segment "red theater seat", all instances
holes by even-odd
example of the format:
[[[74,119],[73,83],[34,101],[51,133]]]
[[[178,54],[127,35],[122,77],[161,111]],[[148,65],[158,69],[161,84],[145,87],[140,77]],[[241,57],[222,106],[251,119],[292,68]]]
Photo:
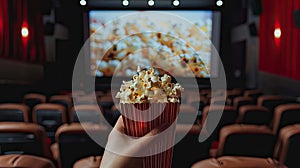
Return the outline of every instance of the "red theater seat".
[[[285,166],[280,164],[275,160],[269,158],[265,158],[245,157],[240,157],[226,156],[222,156],[224,157],[207,159],[206,160],[200,161],[194,164],[191,168],[288,168]]]
[[[4,155],[0,156],[0,167],[11,168],[55,168],[54,164],[49,160],[44,158],[30,155],[22,155],[14,154],[12,155]]]

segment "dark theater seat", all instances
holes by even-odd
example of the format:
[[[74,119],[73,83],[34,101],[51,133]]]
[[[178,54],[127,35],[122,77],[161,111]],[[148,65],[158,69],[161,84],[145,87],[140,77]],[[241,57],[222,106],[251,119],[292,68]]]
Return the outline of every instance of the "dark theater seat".
[[[89,122],[97,124],[100,124],[104,119],[103,112],[104,112],[101,106],[95,105],[77,105],[73,107],[72,108],[70,111],[70,117],[69,117],[71,122]],[[80,116],[80,118],[77,117]],[[102,112],[102,117],[101,115]]]
[[[29,94],[25,94],[23,97],[23,103],[24,103],[32,109],[35,105],[42,103],[46,103],[46,96],[38,93],[27,93]]]
[[[199,125],[193,125],[193,126],[185,124],[177,124],[176,129],[176,137],[178,138],[184,136],[174,147],[173,153],[172,168],[182,168],[189,167],[197,161],[200,160],[208,158],[208,152],[210,145],[208,142],[199,142],[198,138],[199,139],[201,128]]]
[[[0,121],[7,121],[24,122],[29,122],[29,110],[28,106],[21,104],[0,104]]]
[[[90,136],[91,135],[95,136],[99,140],[101,139],[106,142],[107,141],[108,133],[107,128],[94,124],[87,123],[83,124],[75,123],[70,124],[64,124],[57,130],[56,135],[56,141],[58,145],[59,154],[58,159],[59,165],[63,168],[71,168],[76,161],[82,158],[90,156],[99,155],[103,155],[104,148],[95,142]],[[53,153],[58,153],[54,151]]]
[[[45,128],[47,135],[53,141],[54,141],[55,133],[58,127],[64,123],[68,122],[67,121],[67,116],[66,111],[64,106],[57,104],[43,103],[45,104],[39,104],[35,106],[32,113],[33,117],[33,122],[34,122],[41,125]]]
[[[218,140],[219,134],[220,129],[224,126],[234,124],[236,121],[238,114],[234,108],[235,107],[229,106],[223,106],[225,107],[218,105],[209,105],[211,106],[206,106],[203,110],[202,120],[201,124],[204,130],[205,128],[209,133],[212,132],[212,134],[210,137],[210,139],[211,141]],[[222,112],[220,120],[215,129],[214,125],[216,124],[215,122],[215,118],[221,114]]]
[[[286,126],[300,123],[300,104],[284,104],[286,105],[281,105],[275,108],[275,111],[273,121],[273,132],[274,134],[278,134],[281,128],[285,127]]]
[[[274,157],[278,158],[279,162],[286,165],[290,168],[298,168],[300,164],[299,158],[300,154],[300,124],[295,124],[297,125],[292,125],[285,127],[280,130],[279,139],[278,143],[277,144],[276,149],[274,153]]]
[[[220,132],[218,148],[216,152],[216,156],[237,156],[260,157],[272,157],[274,148],[276,141],[276,137],[272,133],[272,132],[269,128],[265,126],[247,125],[241,125],[235,124],[237,125],[232,125],[223,127]]]
[[[45,130],[41,126],[34,124],[30,123],[12,122],[0,122],[0,143],[1,149],[0,154],[27,154],[41,156],[45,157],[50,158],[52,157],[50,151],[49,145],[46,141],[46,135]]]
[[[13,154],[11,155],[4,155],[0,156],[0,167],[2,168],[6,167],[4,168],[55,168],[54,164],[49,160],[44,158],[30,155],[21,155]]]
[[[245,105],[239,109],[239,117],[238,115],[237,123],[244,124],[264,125],[270,126],[269,125],[272,119],[272,115],[270,111],[265,107],[254,105]]]

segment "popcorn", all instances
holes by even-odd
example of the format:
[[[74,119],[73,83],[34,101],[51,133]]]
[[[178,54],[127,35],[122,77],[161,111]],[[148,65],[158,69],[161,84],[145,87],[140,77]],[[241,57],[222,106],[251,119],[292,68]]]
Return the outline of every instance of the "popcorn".
[[[149,70],[143,70],[138,66],[137,70],[138,74],[134,75],[132,81],[123,81],[123,85],[122,83],[120,90],[116,95],[116,98],[120,98],[120,103],[144,103],[148,102],[157,103],[162,103],[173,102],[171,103],[179,102],[179,100],[181,93],[184,90],[180,84],[176,83],[177,84],[171,83],[171,76],[165,74],[161,77],[156,74],[154,68],[150,68]]]

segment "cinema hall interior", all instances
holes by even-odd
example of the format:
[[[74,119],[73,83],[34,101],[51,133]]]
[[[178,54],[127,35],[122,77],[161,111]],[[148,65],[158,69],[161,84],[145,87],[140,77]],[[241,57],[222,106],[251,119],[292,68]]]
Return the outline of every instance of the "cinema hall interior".
[[[300,0],[0,0],[0,167],[7,168],[255,168],[300,168]]]

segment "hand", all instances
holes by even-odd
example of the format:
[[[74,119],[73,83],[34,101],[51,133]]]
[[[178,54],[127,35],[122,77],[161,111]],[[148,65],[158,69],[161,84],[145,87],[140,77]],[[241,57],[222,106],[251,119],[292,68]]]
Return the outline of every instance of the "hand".
[[[142,156],[141,153],[150,148],[156,142],[158,137],[154,136],[156,135],[164,130],[169,126],[163,125],[150,131],[149,133],[142,137],[136,138],[125,135],[124,130],[124,126],[122,116],[120,116],[114,128],[111,132],[109,136],[105,151],[101,163],[100,168],[139,168],[143,167],[143,161],[144,157],[133,157],[136,156]]]

